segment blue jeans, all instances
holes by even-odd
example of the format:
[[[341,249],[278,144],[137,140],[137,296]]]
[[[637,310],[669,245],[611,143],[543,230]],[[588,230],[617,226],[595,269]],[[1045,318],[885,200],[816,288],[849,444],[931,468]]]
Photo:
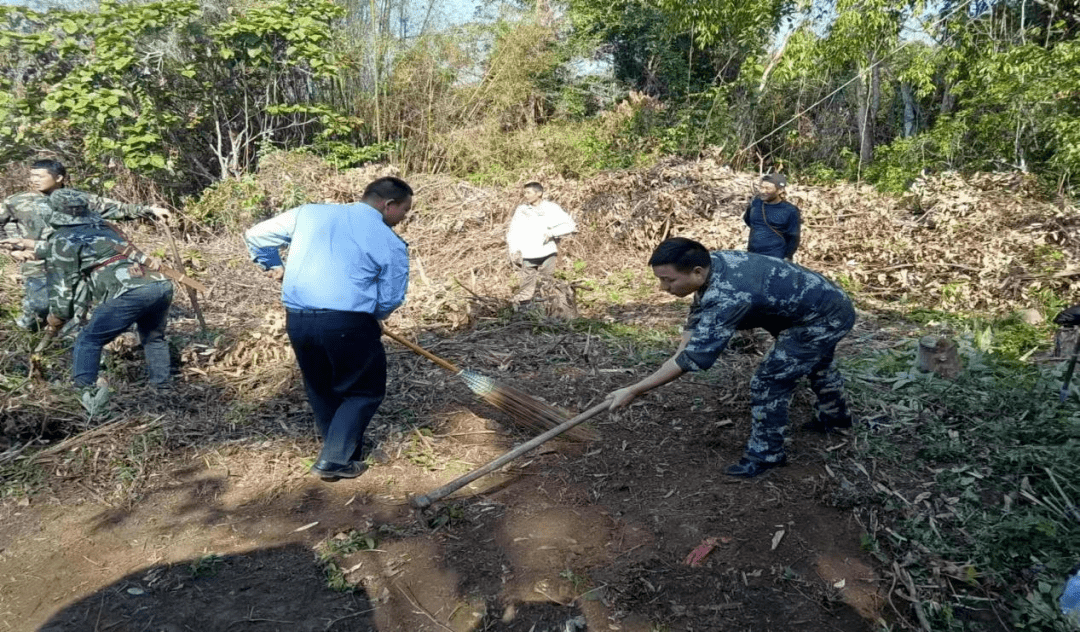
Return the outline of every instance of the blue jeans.
[[[129,328],[132,324],[136,325],[144,351],[148,370],[148,380],[151,384],[160,385],[166,383],[170,375],[170,354],[164,335],[168,312],[173,296],[173,285],[167,281],[159,281],[129,290],[113,299],[106,301],[99,306],[75,342],[73,363],[74,381],[77,387],[91,386],[96,382],[103,347]]]
[[[325,442],[318,459],[345,466],[351,461],[360,459],[363,434],[385,396],[386,382],[386,355],[381,340],[381,327],[372,314],[329,310],[305,310],[287,309],[287,330],[303,379],[309,402],[313,410],[317,427]]]

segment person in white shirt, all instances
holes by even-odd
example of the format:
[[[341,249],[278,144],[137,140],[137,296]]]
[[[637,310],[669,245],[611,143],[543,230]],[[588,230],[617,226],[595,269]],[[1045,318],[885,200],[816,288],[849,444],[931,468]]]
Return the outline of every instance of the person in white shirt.
[[[523,196],[526,202],[518,206],[511,220],[507,235],[507,243],[511,261],[518,268],[521,281],[520,287],[511,300],[517,305],[533,298],[540,277],[551,278],[557,264],[557,245],[560,238],[576,231],[576,226],[573,220],[558,204],[544,199],[544,188],[537,182],[530,182],[524,185]]]

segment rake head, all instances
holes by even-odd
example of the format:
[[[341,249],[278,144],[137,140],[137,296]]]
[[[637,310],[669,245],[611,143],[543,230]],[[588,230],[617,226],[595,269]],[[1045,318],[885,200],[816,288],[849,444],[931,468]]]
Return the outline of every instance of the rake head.
[[[533,432],[544,432],[568,420],[567,416],[561,411],[517,389],[499,384],[487,377],[469,370],[463,370],[459,374],[471,391],[486,402],[508,414],[515,423]],[[599,434],[594,430],[578,426],[566,432],[563,436],[578,441],[593,441],[599,438]]]

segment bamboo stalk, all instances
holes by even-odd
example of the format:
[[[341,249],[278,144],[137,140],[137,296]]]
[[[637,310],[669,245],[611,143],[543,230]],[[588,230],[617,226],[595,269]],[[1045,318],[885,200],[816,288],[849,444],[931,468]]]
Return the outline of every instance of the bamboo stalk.
[[[383,334],[408,348],[414,352],[434,362],[441,367],[449,371],[456,373],[461,373],[461,369],[455,365],[431,353],[401,336],[383,327]]]

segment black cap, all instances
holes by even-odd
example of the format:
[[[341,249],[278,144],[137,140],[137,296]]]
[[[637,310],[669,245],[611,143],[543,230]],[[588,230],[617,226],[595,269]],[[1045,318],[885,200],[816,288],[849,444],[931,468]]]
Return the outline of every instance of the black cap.
[[[771,183],[779,187],[785,187],[787,183],[787,179],[785,175],[778,173],[770,173],[765,175],[762,179],[762,181]]]

